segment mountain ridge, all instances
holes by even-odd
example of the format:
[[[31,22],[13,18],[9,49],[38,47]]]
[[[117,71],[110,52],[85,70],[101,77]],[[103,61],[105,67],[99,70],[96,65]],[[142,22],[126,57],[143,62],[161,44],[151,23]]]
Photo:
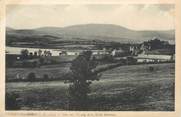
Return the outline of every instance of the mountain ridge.
[[[175,33],[174,35],[175,30],[155,30],[157,31],[151,30],[141,30],[141,31],[129,29],[122,26],[111,24],[78,24],[80,25],[75,25],[63,27],[43,27],[32,29],[21,29],[19,30],[8,27],[7,28],[7,35],[31,36],[32,35],[50,35],[63,38],[68,39],[78,38],[88,40],[100,40],[107,41],[126,42],[124,41],[131,42],[140,42],[152,39],[152,38],[156,37],[162,40],[169,41],[174,41],[175,37]]]

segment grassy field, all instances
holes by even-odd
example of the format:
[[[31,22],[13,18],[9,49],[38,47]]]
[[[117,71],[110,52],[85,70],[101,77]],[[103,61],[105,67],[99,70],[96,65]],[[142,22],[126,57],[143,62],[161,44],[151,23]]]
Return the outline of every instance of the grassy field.
[[[67,73],[69,72],[69,68],[70,64],[68,63],[61,63],[63,64],[51,65],[41,66],[40,68],[36,67],[38,68],[7,68],[6,71],[6,79],[9,80],[13,79],[17,79],[17,77],[24,78],[25,78],[29,75],[28,74],[32,72],[35,73],[37,78],[42,78],[44,74],[46,74],[50,77],[56,78],[59,77],[61,78],[62,77]]]
[[[89,94],[90,100],[89,110],[105,110],[136,111],[174,111],[174,96],[175,74],[175,64],[171,63],[166,63],[164,64],[137,65],[127,66],[121,66],[108,71],[102,72],[102,76],[101,76],[99,81],[94,81],[91,85],[91,93]],[[6,92],[11,93],[13,92],[19,94],[21,101],[21,109],[24,110],[67,110],[68,106],[68,93],[67,95],[68,88],[68,84],[64,84],[63,82],[59,81],[52,81],[50,82],[16,82],[6,83]],[[44,67],[42,72],[37,69],[9,69],[6,72],[8,77],[11,78],[18,72],[25,73],[25,72],[36,71],[37,74],[44,73],[51,74],[57,77],[65,69],[67,70],[68,67],[59,67],[61,66],[53,67],[49,66],[48,68]],[[150,71],[149,68],[150,66],[154,68],[153,71]]]

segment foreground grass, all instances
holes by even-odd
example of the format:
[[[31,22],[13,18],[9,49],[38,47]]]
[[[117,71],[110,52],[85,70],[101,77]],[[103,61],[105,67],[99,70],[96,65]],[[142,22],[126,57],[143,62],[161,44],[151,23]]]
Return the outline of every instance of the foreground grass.
[[[70,63],[61,63],[63,64],[51,65],[42,66],[39,68],[7,68],[6,71],[6,80],[14,80],[19,78],[17,77],[21,78],[25,78],[26,79],[29,73],[35,73],[36,77],[38,78],[42,78],[43,76],[43,75],[47,74],[49,78],[60,78],[60,79],[69,72],[69,69]]]
[[[173,111],[174,109],[174,64],[158,64],[156,65],[145,65],[123,66],[119,67],[102,73],[102,76],[99,81],[95,81],[91,86],[92,91],[90,95],[89,94],[90,100],[89,110],[116,110],[133,111],[137,110],[146,111]],[[57,82],[53,81],[51,82],[36,82],[32,83],[30,82],[22,83],[24,82],[16,83],[6,83],[6,92],[10,93],[14,92],[20,95],[21,101],[21,109],[26,110],[68,110],[68,84],[64,84],[62,81]],[[151,72],[148,69],[149,66],[153,66],[155,70]]]

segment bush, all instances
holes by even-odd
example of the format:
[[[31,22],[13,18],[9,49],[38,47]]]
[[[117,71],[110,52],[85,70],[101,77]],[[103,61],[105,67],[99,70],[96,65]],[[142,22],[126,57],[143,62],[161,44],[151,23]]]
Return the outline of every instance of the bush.
[[[28,58],[29,51],[26,49],[22,49],[21,52],[21,59],[23,59],[23,60]]]
[[[29,73],[27,77],[27,81],[35,81],[36,80],[36,76],[35,73],[31,72],[32,73]]]
[[[38,67],[39,65],[37,61],[35,61],[32,63],[32,67]]]
[[[45,75],[44,73],[43,78],[44,81],[49,80],[49,77],[46,73]]]
[[[41,66],[42,65],[45,63],[45,59],[42,57],[40,57],[39,61]]]
[[[14,93],[11,94],[7,93],[6,92],[5,106],[6,110],[19,110],[20,108],[20,106],[18,102],[19,95]]]

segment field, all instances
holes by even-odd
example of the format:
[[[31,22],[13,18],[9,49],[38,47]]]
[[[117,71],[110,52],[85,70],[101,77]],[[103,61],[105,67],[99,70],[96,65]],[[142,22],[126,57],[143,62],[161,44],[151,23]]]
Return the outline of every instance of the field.
[[[66,63],[61,63],[63,64],[51,65],[42,66],[39,68],[7,68],[6,71],[6,79],[9,80],[17,79],[18,77],[21,78],[25,78],[27,77],[29,73],[35,73],[37,78],[40,78],[44,77],[42,76],[46,74],[50,77],[55,78],[62,78],[69,70],[69,68],[70,64]]]
[[[94,81],[91,85],[91,93],[89,94],[90,100],[89,110],[103,110],[136,111],[174,111],[174,97],[175,75],[175,64],[171,63],[167,63],[163,64],[137,65],[125,66],[121,66],[101,73],[102,75],[99,81]],[[53,81],[49,82],[12,82],[6,83],[6,92],[9,93],[15,92],[13,93],[19,94],[21,101],[21,109],[24,110],[67,110],[68,106],[68,84],[65,84],[61,81]],[[54,66],[50,67],[46,67],[34,69],[29,68],[25,69],[15,68],[7,69],[6,74],[6,78],[13,78],[17,72],[25,73],[32,71],[36,71],[37,75],[41,76],[40,72],[49,74],[50,73],[55,76],[57,76],[64,72],[69,67],[61,66],[63,67],[58,66],[56,67]],[[151,72],[149,69],[150,66],[154,68]]]

